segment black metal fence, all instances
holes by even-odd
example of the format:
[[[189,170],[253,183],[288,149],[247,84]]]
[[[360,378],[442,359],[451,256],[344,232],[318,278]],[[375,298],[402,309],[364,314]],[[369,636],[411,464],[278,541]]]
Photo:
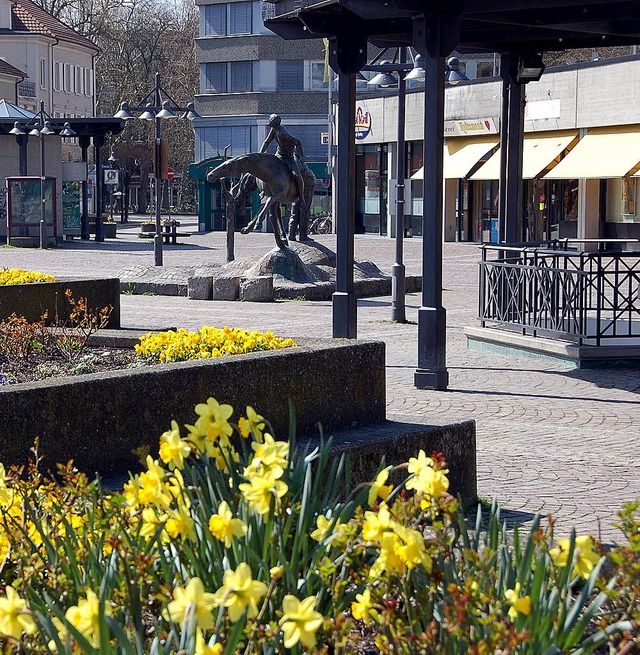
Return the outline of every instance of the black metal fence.
[[[533,245],[486,245],[482,247],[479,290],[479,318],[483,327],[488,326],[520,331],[524,335],[542,336],[596,345],[611,343],[613,339],[640,339],[640,241],[562,239]],[[635,250],[620,250],[624,244],[629,244]]]

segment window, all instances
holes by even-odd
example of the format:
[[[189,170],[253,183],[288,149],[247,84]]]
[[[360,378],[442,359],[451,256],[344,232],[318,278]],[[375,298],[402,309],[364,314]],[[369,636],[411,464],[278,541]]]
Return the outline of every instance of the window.
[[[202,129],[197,131],[199,141],[198,146],[199,156],[201,160],[213,157],[225,150],[226,146],[231,145],[228,155],[233,156],[242,155],[252,151],[252,133],[254,129],[250,126],[227,126],[225,127],[214,127]]]
[[[252,34],[252,2],[239,2],[229,4],[229,34]]]
[[[324,62],[310,62],[310,90],[326,90],[328,87],[328,82],[324,82],[325,70],[325,66]]]
[[[276,81],[277,91],[300,91],[304,90],[304,62],[301,60],[282,60],[276,62]]]
[[[205,5],[201,7],[203,19],[202,22],[202,36],[226,36],[226,5]]]
[[[494,75],[494,66],[493,62],[481,61],[477,61],[477,78],[490,77]]]
[[[252,81],[253,61],[240,61],[238,62],[232,62],[208,63],[204,65],[203,93],[209,93],[245,92],[252,90]]]
[[[85,95],[89,96],[93,96],[93,69],[84,69],[85,85]]]
[[[239,62],[230,62],[230,77],[228,87],[230,92],[239,92],[252,91],[252,69],[253,65],[251,61],[243,61]]]
[[[62,76],[63,78],[62,69],[62,62],[54,62],[54,80],[53,87],[54,85],[54,90],[58,91],[62,90]]]
[[[69,64],[64,64],[63,69],[63,90],[68,93],[72,91],[73,83],[74,82],[73,75],[73,66]]]
[[[207,63],[204,67],[204,93],[227,93],[226,74],[226,63]]]
[[[47,74],[47,68],[45,59],[40,59],[40,72],[39,76],[40,80],[40,88],[46,88]]]
[[[79,95],[84,95],[85,91],[84,76],[84,69],[79,66],[75,68],[75,93]]]

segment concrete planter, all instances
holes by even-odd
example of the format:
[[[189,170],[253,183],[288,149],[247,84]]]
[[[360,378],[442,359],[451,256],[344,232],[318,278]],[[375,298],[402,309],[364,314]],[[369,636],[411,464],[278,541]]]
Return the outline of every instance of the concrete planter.
[[[24,317],[31,322],[40,320],[44,313],[48,312],[47,323],[57,320],[67,320],[69,316],[69,306],[65,296],[65,290],[70,289],[75,299],[86,298],[88,307],[95,311],[109,305],[113,308],[109,319],[108,328],[120,328],[120,283],[118,278],[82,280],[64,279],[53,282],[0,286],[0,320],[14,314]]]
[[[477,495],[475,422],[469,421],[453,424],[419,423],[412,417],[396,416],[386,421],[385,403],[385,346],[382,342],[342,340],[304,340],[295,348],[208,360],[169,364],[11,386],[0,386],[0,463],[26,463],[36,436],[40,436],[40,453],[46,466],[72,459],[80,470],[113,478],[140,467],[131,450],[147,444],[157,454],[158,439],[175,418],[179,425],[196,421],[195,405],[211,397],[235,407],[234,421],[251,406],[270,421],[278,438],[287,439],[290,422],[289,406],[294,410],[295,430],[298,443],[320,444],[320,425],[323,437],[332,437],[335,456],[348,455],[352,464],[353,484],[370,481],[376,475],[382,456],[388,464],[399,465],[423,449],[426,453],[441,452],[447,460],[452,493],[459,494],[466,505],[475,502]],[[138,340],[137,335],[124,338],[119,330],[106,330],[98,335],[100,344],[107,348],[129,345]]]
[[[117,238],[117,223],[103,223],[103,234],[104,238]]]
[[[289,402],[294,410],[298,435],[317,435],[319,422],[327,432],[379,423],[385,419],[385,344],[378,342],[333,340],[312,342],[294,348],[215,359],[169,364],[0,387],[0,463],[25,463],[36,436],[40,436],[40,452],[49,466],[72,459],[81,470],[109,475],[123,473],[137,465],[131,450],[146,444],[157,450],[159,435],[170,427],[173,418],[181,425],[196,421],[195,405],[211,397],[234,406],[236,420],[249,404],[271,421],[277,435],[285,439],[289,429]]]

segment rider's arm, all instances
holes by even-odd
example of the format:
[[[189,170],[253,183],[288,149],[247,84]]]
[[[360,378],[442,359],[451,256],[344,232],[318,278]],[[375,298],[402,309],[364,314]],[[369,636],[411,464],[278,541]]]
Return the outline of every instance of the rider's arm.
[[[303,147],[302,143],[298,140],[296,140],[296,155],[301,161],[305,161],[305,156]]]
[[[275,138],[275,129],[271,128],[260,149],[259,152],[262,153],[266,152],[267,149],[272,140]]]

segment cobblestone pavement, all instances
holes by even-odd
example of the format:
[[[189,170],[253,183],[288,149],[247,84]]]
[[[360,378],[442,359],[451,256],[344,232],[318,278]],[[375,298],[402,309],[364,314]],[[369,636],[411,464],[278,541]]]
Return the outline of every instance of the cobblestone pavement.
[[[447,310],[447,364],[451,380],[448,392],[417,390],[413,385],[417,348],[416,312],[421,303],[419,294],[407,295],[407,325],[391,323],[391,297],[360,299],[358,309],[358,337],[382,339],[387,343],[387,413],[419,417],[439,424],[474,418],[477,424],[478,485],[480,496],[498,499],[510,520],[528,523],[535,512],[552,513],[557,518],[556,533],[567,534],[572,527],[610,541],[620,534],[612,525],[617,510],[627,501],[640,497],[639,455],[640,429],[640,370],[617,368],[578,371],[552,361],[479,352],[467,349],[463,327],[477,324],[477,276],[478,248],[471,244],[444,244],[443,303]],[[199,301],[179,297],[122,295],[123,325],[142,328],[178,326],[198,328],[206,324],[273,330],[280,335],[331,337],[331,302],[283,301],[265,304]],[[135,224],[119,230],[119,238],[102,244],[74,242],[52,250],[0,248],[0,267],[19,267],[62,275],[112,275],[130,266],[152,266],[153,245],[138,238]],[[221,233],[194,235],[183,245],[164,247],[164,276],[170,275],[170,267],[193,266],[225,262],[225,236]],[[390,239],[364,235],[356,237],[356,259],[373,261],[384,271],[391,271],[395,245]],[[243,259],[266,252],[275,245],[270,234],[236,236],[237,257]],[[421,239],[405,239],[405,262],[408,275],[421,272]],[[330,247],[336,242],[330,234],[317,239]]]

